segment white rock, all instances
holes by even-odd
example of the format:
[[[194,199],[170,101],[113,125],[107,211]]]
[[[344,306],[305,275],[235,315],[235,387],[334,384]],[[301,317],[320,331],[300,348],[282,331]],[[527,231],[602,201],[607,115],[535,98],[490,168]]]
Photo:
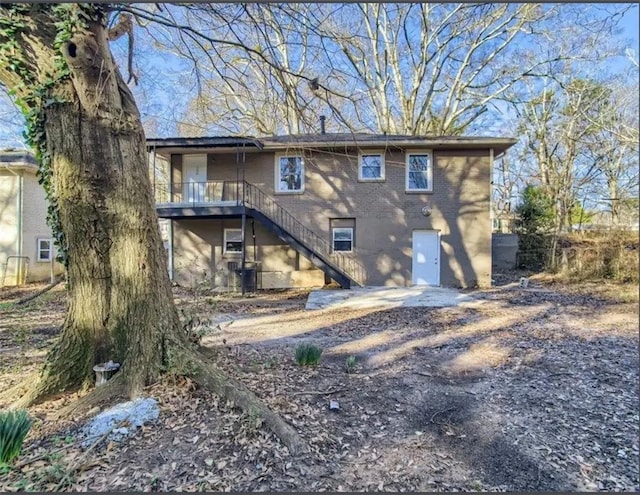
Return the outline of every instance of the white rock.
[[[139,398],[132,401],[122,403],[105,410],[91,419],[81,430],[81,435],[85,437],[83,444],[86,447],[90,445],[104,435],[108,433],[108,438],[115,441],[119,441],[130,435],[136,428],[150,421],[157,419],[159,415],[159,408],[156,400],[152,398]]]

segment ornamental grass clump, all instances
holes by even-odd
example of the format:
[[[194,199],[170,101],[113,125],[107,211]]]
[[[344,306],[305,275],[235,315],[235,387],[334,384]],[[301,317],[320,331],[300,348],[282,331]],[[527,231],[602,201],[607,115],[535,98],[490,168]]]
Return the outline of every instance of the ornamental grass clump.
[[[322,353],[322,349],[314,344],[301,344],[296,347],[295,356],[296,361],[298,365],[303,366],[312,366],[316,365],[320,362],[320,358]]]
[[[347,373],[351,373],[356,370],[355,369],[357,361],[357,360],[356,356],[352,355],[351,355],[346,358],[345,365]]]
[[[0,466],[7,465],[13,461],[20,453],[24,440],[32,425],[32,421],[25,410],[0,411]]]

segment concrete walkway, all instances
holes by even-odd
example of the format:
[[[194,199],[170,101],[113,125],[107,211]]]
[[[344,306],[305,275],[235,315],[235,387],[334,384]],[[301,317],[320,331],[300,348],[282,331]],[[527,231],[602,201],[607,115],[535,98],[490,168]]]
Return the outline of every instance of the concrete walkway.
[[[475,298],[470,294],[464,294],[454,289],[438,287],[415,286],[413,287],[371,287],[357,288],[345,290],[341,289],[333,290],[319,290],[313,291],[309,294],[305,308],[310,309],[343,308],[354,309],[358,308],[429,307],[475,306],[483,302]]]

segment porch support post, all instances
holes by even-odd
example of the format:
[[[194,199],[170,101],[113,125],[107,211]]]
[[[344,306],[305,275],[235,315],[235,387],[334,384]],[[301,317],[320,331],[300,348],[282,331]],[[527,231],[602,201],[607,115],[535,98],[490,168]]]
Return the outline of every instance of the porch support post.
[[[245,280],[246,258],[246,237],[245,233],[246,227],[246,208],[244,194],[244,173],[245,159],[244,146],[243,144],[242,161],[242,205],[241,238],[242,243],[241,258],[241,293],[244,297],[246,290]],[[240,151],[238,146],[237,148],[236,158],[237,172],[237,192],[240,185],[239,176],[239,169],[238,164]]]
[[[242,210],[241,235],[242,242],[241,261],[241,293],[244,297],[246,291],[245,282],[245,275],[246,253],[245,237],[246,221],[246,207],[243,206]]]

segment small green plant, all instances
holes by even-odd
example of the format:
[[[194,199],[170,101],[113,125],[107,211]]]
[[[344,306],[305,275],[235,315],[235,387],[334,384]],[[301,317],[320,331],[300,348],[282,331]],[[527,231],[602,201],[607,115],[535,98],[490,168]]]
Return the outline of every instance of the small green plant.
[[[277,358],[273,357],[268,357],[266,361],[263,364],[264,369],[272,369],[276,367],[277,367],[278,363]]]
[[[482,483],[478,480],[473,480],[472,482],[471,480],[470,486],[473,491],[482,491],[484,487],[483,487]]]
[[[0,465],[7,465],[15,459],[20,453],[24,440],[32,425],[32,421],[25,410],[0,411]]]
[[[347,373],[352,373],[355,369],[356,364],[357,360],[355,355],[351,355],[346,358],[345,364]]]
[[[311,366],[316,365],[320,362],[320,358],[322,353],[322,349],[314,344],[308,344],[304,343],[297,346],[295,352],[295,358],[298,365],[303,366]]]
[[[13,310],[15,306],[16,305],[12,302],[0,302],[0,312]]]

